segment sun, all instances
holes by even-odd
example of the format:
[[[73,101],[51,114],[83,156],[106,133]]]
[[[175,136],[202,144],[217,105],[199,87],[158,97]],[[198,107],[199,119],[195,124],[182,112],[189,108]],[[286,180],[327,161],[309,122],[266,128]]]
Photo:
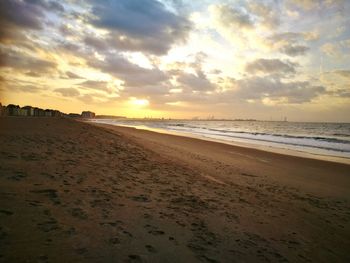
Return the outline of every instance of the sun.
[[[144,107],[149,105],[149,101],[146,99],[131,98],[129,102],[131,102],[129,103],[135,106]]]

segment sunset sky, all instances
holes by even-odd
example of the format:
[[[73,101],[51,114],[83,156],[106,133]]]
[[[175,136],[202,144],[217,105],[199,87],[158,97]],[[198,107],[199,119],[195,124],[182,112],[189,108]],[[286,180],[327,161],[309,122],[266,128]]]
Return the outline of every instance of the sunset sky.
[[[89,109],[99,114],[124,115],[130,117],[146,117],[185,118],[214,116],[218,118],[249,118],[279,120],[285,116],[292,121],[337,121],[350,122],[350,0],[274,0],[268,1],[230,0],[174,0],[170,1],[142,0],[111,0],[107,1],[91,0],[62,0],[58,1],[40,0],[0,0],[0,71],[0,103],[5,104],[12,103],[58,109],[64,112],[79,112]]]

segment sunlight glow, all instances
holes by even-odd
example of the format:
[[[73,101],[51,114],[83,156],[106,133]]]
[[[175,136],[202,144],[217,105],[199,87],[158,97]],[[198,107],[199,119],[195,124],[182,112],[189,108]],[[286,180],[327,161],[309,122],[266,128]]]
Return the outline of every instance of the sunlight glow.
[[[134,106],[145,107],[149,105],[149,101],[147,99],[143,99],[131,98],[129,102],[130,102],[130,104],[134,105]]]

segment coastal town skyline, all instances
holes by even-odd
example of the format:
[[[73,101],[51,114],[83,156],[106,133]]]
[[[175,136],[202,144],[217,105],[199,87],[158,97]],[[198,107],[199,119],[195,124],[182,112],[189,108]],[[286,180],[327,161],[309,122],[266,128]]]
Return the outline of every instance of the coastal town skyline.
[[[102,115],[113,115],[142,118],[146,116],[188,119],[195,117],[204,118],[208,116],[230,119],[243,119],[278,120],[287,115],[289,121],[338,122],[350,122],[350,19],[347,15],[350,11],[350,2],[342,0],[307,1],[293,0],[277,1],[219,0],[191,1],[158,1],[154,0],[136,1],[80,1],[76,0],[54,1],[5,0],[0,3],[0,17],[2,25],[0,32],[0,97],[2,104],[16,104],[58,109],[63,112],[81,112],[87,109]]]

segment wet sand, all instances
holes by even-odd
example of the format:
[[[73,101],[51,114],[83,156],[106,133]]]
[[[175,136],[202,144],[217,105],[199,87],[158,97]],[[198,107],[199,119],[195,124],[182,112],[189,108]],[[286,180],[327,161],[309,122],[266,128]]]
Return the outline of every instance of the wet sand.
[[[349,262],[350,232],[350,165],[289,156],[212,142],[127,128],[102,125],[98,126],[66,119],[42,118],[0,118],[0,262],[239,262]]]

